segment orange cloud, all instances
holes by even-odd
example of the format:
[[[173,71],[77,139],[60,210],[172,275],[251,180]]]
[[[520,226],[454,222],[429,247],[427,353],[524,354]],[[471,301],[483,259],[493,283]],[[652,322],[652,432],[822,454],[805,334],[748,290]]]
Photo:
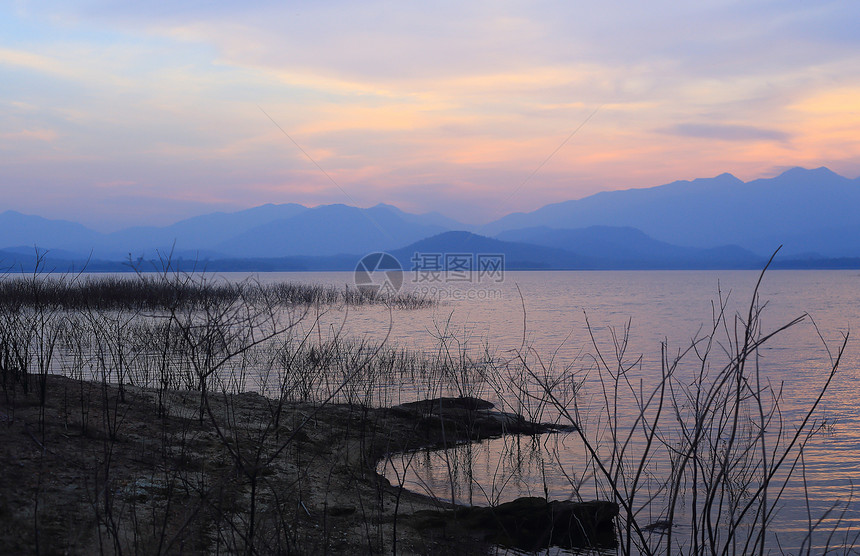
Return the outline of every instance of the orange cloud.
[[[836,160],[842,158],[857,158],[860,154],[860,139],[857,135],[857,130],[860,125],[860,87],[849,87],[818,92],[788,107],[788,112],[800,135],[796,143],[798,159],[802,161],[813,159]]]

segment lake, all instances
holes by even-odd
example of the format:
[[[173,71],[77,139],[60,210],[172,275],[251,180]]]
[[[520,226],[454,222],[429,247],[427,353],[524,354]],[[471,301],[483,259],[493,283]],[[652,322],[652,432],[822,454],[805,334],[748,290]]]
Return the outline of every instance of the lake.
[[[439,351],[440,341],[453,352],[488,353],[491,359],[508,360],[524,357],[537,376],[568,376],[577,382],[578,419],[592,419],[591,426],[605,436],[608,430],[597,416],[606,415],[606,373],[601,376],[598,351],[613,369],[617,345],[626,337],[623,364],[631,364],[619,397],[611,403],[619,423],[629,426],[639,413],[632,394],[657,384],[664,355],[670,361],[695,338],[709,334],[722,298],[727,318],[712,346],[712,375],[726,360],[737,330],[736,314],[746,321],[758,271],[508,272],[500,282],[441,282],[430,287],[407,273],[404,288],[432,293],[442,302],[431,309],[390,311],[378,306],[326,312],[315,321],[319,330],[342,330],[344,335],[386,341],[415,350]],[[806,313],[810,316],[763,345],[753,362],[760,370],[760,381],[779,402],[779,417],[789,437],[823,385],[842,337],[860,322],[860,274],[856,271],[769,271],[759,289],[760,332],[767,333]],[[595,498],[604,487],[589,467],[583,444],[574,432],[537,437],[501,439],[444,451],[404,455],[382,463],[379,468],[392,482],[448,500],[480,504],[494,503],[529,494],[554,498]],[[790,481],[776,507],[780,510],[771,527],[784,547],[799,549],[811,521],[826,513],[819,527],[825,529],[859,522],[858,506],[851,503],[852,485],[860,483],[860,400],[857,387],[859,355],[855,339],[851,339],[836,375],[814,417],[822,430],[808,442],[794,475],[806,479]],[[474,393],[505,405],[503,389],[471,384],[443,392],[407,381],[391,386],[379,403],[398,403],[429,395]],[[352,286],[352,273],[272,273],[257,276],[263,282],[282,280]],[[675,372],[677,385],[690,384],[700,370],[695,353],[688,353]],[[660,473],[672,464],[667,458],[654,457],[641,484],[659,489]],[[566,423],[557,406],[525,404],[540,419]],[[663,516],[658,491],[654,502],[641,506],[643,524],[658,523]],[[689,504],[676,512],[676,536],[692,534],[682,517],[691,512]],[[813,552],[823,548],[829,537],[825,531],[812,537]],[[630,442],[630,454],[641,453],[643,440],[637,437]],[[511,409],[523,408],[521,399],[506,406]],[[502,376],[495,382],[510,383],[516,378]],[[845,539],[838,535],[828,542],[839,545]],[[224,275],[229,279],[241,279],[246,275]],[[733,494],[738,500],[750,494]]]

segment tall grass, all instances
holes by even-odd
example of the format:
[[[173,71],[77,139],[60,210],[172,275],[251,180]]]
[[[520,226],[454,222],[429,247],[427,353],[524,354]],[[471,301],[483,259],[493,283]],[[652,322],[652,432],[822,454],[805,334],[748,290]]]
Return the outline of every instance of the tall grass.
[[[367,408],[397,401],[405,393],[384,388],[382,384],[420,382],[433,391],[445,390],[444,377],[434,376],[435,360],[391,346],[386,339],[374,343],[343,338],[336,331],[323,338],[318,324],[319,306],[385,304],[390,310],[420,308],[429,302],[414,296],[372,298],[350,289],[303,285],[218,282],[200,274],[166,273],[125,277],[49,276],[8,276],[0,280],[0,379],[9,426],[21,419],[30,432],[30,408],[37,407],[35,442],[42,448],[39,462],[50,460],[57,443],[78,437],[83,450],[99,444],[94,466],[76,481],[85,487],[100,553],[173,553],[182,545],[234,553],[312,552],[332,539],[321,537],[311,516],[321,510],[307,499],[308,479],[318,465],[301,450],[321,410],[338,401],[362,420],[358,430],[351,430],[352,417],[346,417],[346,433],[369,445],[387,437],[370,419]],[[56,489],[49,481],[52,471],[40,462],[33,470],[40,479],[33,497],[33,520],[20,532],[37,552],[71,549],[44,532],[55,526],[45,502]],[[385,498],[392,493],[383,489],[369,497],[359,491],[368,552],[375,552],[389,542]],[[159,443],[130,456],[133,408],[145,401],[153,404],[152,430],[142,440]],[[153,462],[147,477],[128,477],[129,457]],[[62,384],[62,402],[49,397],[51,384]],[[71,377],[76,385],[49,380],[55,374]],[[218,462],[192,462],[194,457],[215,457]],[[57,435],[58,418],[67,432]],[[351,480],[369,482],[364,475]]]
[[[208,277],[202,274],[159,274],[89,276],[57,275],[7,276],[0,280],[0,305],[8,307],[47,307],[65,310],[109,310],[113,309],[156,310],[178,307],[199,309],[213,303],[234,303],[239,302],[285,306],[308,305],[339,305],[358,306],[375,304],[407,309],[430,308],[435,302],[430,298],[407,292],[388,295],[369,295],[349,286],[340,289],[332,285],[307,284],[282,282],[264,284],[256,281],[231,282]]]
[[[572,491],[581,497],[593,496],[618,503],[621,509],[618,521],[620,554],[761,554],[783,551],[776,529],[786,490],[804,485],[803,456],[812,439],[824,426],[818,410],[840,366],[848,341],[847,333],[833,349],[821,338],[829,358],[828,371],[823,374],[817,391],[797,417],[791,419],[783,406],[783,385],[771,382],[762,367],[762,351],[779,335],[810,318],[806,314],[768,331],[762,325],[763,304],[758,297],[763,271],[744,314],[727,314],[728,300],[721,294],[714,310],[712,328],[694,338],[686,348],[672,353],[666,342],[662,346],[659,375],[642,373],[642,356],[628,354],[629,326],[612,332],[608,351],[591,326],[592,363],[576,372],[579,381],[587,380],[596,390],[598,404],[590,403],[582,396],[567,397],[548,376],[558,376],[535,365],[536,354],[521,352],[520,359],[533,380],[540,384],[542,396],[574,430],[582,455],[580,467],[567,475]],[[848,492],[845,500],[820,515],[809,514],[808,528],[798,546],[792,545],[788,551],[853,553],[857,536],[838,519],[830,526],[825,518],[852,502]]]

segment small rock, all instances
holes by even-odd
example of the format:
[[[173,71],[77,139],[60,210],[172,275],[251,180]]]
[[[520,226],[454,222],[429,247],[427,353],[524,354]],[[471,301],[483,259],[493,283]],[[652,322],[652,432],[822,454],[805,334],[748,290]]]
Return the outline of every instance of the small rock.
[[[525,497],[493,507],[471,507],[458,509],[454,512],[419,512],[422,525],[434,527],[452,527],[464,529],[470,533],[479,535],[484,541],[528,551],[534,551],[553,546],[565,548],[612,548],[616,543],[614,520],[619,510],[617,503],[601,501],[579,502],[569,501],[549,501],[536,497]]]

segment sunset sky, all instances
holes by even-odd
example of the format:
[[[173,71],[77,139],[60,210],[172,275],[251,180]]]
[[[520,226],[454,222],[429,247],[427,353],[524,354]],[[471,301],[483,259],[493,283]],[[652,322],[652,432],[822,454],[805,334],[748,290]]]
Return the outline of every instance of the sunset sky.
[[[214,210],[236,210],[266,203],[394,205],[411,212],[437,211],[474,224],[607,189],[641,187],[730,172],[745,180],[776,175],[789,166],[828,167],[853,179],[860,170],[860,3],[791,1],[615,2],[255,2],[149,2],[63,1],[3,1],[0,11],[0,209],[74,220],[103,231],[141,223],[163,224]]]

